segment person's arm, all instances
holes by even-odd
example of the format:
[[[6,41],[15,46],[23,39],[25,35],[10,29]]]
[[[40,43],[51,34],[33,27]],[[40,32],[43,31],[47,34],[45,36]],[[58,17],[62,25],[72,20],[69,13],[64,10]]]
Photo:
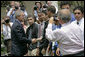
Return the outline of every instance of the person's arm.
[[[24,13],[26,17],[28,16],[27,11],[25,9]]]
[[[7,30],[5,26],[4,28],[2,27],[3,30],[2,33],[4,36],[7,36]],[[4,23],[3,26],[5,25]]]
[[[61,33],[62,33],[60,29],[57,29],[53,31],[52,30],[53,18],[54,17],[50,18],[48,26],[46,30],[46,38],[51,41],[57,41],[61,39],[62,35]]]
[[[57,48],[56,51],[57,56],[60,56],[60,48]]]
[[[11,8],[9,12],[8,11],[7,16],[11,16],[11,15],[15,9],[16,8]]]
[[[19,42],[24,43],[29,43],[29,45],[32,41],[28,39],[24,36],[23,35],[24,32],[23,32],[21,27],[20,26],[16,26],[18,27],[14,28],[15,30],[14,31],[16,35],[17,38],[16,38]]]

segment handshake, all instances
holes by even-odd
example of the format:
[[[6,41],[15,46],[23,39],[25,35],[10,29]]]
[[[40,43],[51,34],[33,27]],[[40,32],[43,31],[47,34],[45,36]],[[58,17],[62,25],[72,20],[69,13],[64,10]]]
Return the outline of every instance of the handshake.
[[[32,39],[32,43],[36,43],[37,41],[41,41],[43,39],[41,37],[39,38],[35,39],[37,38]]]

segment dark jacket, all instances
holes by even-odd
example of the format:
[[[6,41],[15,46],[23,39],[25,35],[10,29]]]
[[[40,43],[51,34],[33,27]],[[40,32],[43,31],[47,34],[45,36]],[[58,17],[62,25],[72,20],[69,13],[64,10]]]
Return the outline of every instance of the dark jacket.
[[[38,24],[34,23],[29,27],[27,29],[26,35],[29,40],[33,39],[34,38],[38,38]],[[28,50],[32,50],[36,48],[37,48],[38,43],[37,42],[33,44],[32,43],[29,45]],[[30,28],[31,30],[31,37],[29,39],[30,33]]]
[[[12,45],[11,50],[11,54],[15,56],[22,56],[27,53],[27,43],[30,44],[31,42],[31,40],[28,40],[26,37],[26,35],[22,26],[19,20],[17,19],[16,19],[12,27],[11,31]]]
[[[48,46],[49,42],[46,38],[45,36],[46,32],[46,29],[48,25],[48,21],[45,21],[47,22],[43,22],[45,23],[44,26],[43,34],[43,38],[41,42],[40,43],[40,49],[45,48],[45,50]]]

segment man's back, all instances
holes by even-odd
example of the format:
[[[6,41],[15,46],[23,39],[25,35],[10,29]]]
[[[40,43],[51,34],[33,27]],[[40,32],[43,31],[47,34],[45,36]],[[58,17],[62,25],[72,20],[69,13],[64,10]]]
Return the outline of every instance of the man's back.
[[[81,39],[82,39],[82,33],[80,28],[78,28],[80,27],[75,24],[71,23],[72,24],[63,24],[61,28],[62,29],[57,29],[53,31],[52,30],[52,24],[49,24],[47,29],[46,30],[46,35],[48,40],[54,41],[58,41],[59,42],[59,46],[61,54],[64,55],[75,54],[79,52],[84,50],[83,43]],[[63,27],[63,25],[64,25],[64,26]]]
[[[60,45],[60,50],[62,50],[64,51],[61,51],[63,55],[64,54],[65,55],[70,54],[74,54],[80,51],[84,50],[81,38],[82,36],[80,28],[75,24],[72,24],[72,23],[68,25],[61,28],[60,30],[60,34],[62,34],[62,36],[60,40],[59,47]]]

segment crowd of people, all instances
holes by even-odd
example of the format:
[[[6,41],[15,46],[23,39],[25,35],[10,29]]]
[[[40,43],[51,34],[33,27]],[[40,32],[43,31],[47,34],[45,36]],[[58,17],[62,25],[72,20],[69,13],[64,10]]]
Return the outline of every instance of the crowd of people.
[[[1,34],[3,34],[4,38],[4,43],[7,49],[8,56],[84,56],[84,8],[82,6],[78,6],[74,7],[73,12],[71,12],[71,3],[70,5],[69,1],[65,1],[61,2],[59,6],[60,6],[61,9],[59,11],[57,6],[52,4],[52,1],[47,1],[46,4],[42,4],[40,1],[36,1],[35,4],[35,5],[32,10],[33,10],[32,14],[28,14],[26,10],[25,6],[16,1],[12,1],[11,0],[10,5],[6,10],[7,16],[1,19]]]

